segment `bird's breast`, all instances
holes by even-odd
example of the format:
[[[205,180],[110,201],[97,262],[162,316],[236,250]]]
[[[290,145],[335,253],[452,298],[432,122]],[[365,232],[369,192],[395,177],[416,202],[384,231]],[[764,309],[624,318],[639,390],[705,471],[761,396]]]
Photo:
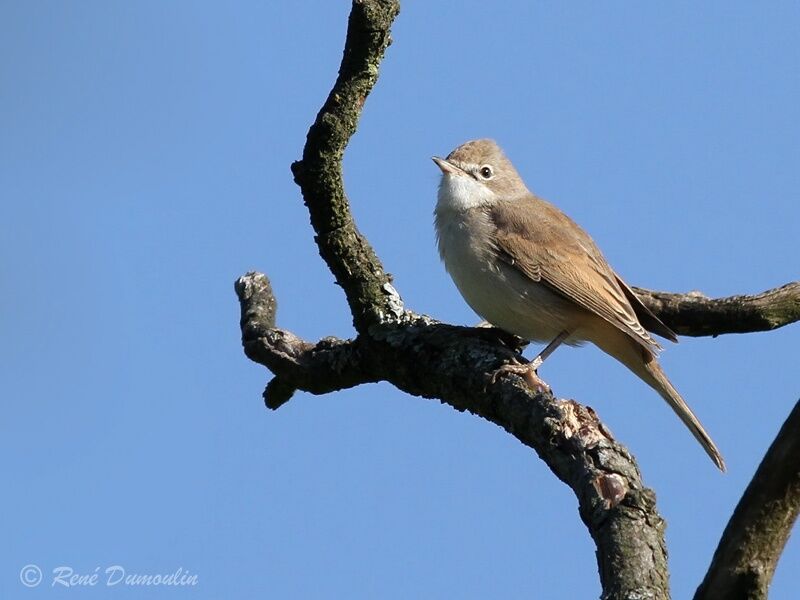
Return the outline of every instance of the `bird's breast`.
[[[492,243],[494,228],[487,214],[479,209],[460,213],[436,210],[436,228],[439,252],[447,270],[467,304],[479,315],[493,325],[526,339],[548,342],[565,329],[570,315],[570,308],[563,299],[541,283],[531,280],[512,266],[500,260]]]

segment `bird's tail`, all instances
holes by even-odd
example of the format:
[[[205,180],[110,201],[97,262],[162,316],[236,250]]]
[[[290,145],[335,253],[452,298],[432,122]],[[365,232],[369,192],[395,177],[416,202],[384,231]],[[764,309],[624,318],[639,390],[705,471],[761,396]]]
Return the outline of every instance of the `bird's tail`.
[[[609,335],[607,331],[595,335],[591,338],[593,342],[606,352],[624,364],[641,379],[660,394],[688,428],[720,470],[725,471],[725,463],[718,449],[697,418],[678,392],[667,378],[660,366],[653,352],[645,348],[637,341],[625,334]]]
[[[724,472],[726,468],[723,457],[713,441],[695,415],[681,396],[668,379],[655,358],[646,356],[649,352],[645,351],[643,373],[637,373],[647,383],[659,393],[688,428],[718,468]]]

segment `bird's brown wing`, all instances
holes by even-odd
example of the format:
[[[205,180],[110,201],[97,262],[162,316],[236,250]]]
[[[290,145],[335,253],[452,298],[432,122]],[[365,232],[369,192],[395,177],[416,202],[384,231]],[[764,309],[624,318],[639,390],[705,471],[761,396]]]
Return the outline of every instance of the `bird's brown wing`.
[[[678,342],[677,335],[654,314],[639,298],[635,293],[618,274],[614,273],[617,282],[633,308],[640,322],[647,330],[673,342]]]
[[[633,338],[645,348],[654,352],[661,348],[642,326],[631,303],[618,282],[616,276],[589,235],[556,207],[532,195],[493,204],[489,214],[496,228],[495,243],[499,256],[533,281],[543,282],[565,297],[602,318]]]

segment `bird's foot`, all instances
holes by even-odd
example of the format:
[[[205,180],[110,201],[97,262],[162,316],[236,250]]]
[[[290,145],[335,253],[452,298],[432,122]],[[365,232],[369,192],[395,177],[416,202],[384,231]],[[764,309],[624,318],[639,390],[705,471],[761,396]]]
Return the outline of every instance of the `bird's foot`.
[[[551,391],[550,386],[539,377],[537,371],[537,365],[533,362],[522,364],[516,362],[504,365],[494,371],[490,375],[490,381],[493,384],[502,376],[510,373],[521,377],[531,389],[538,393]]]

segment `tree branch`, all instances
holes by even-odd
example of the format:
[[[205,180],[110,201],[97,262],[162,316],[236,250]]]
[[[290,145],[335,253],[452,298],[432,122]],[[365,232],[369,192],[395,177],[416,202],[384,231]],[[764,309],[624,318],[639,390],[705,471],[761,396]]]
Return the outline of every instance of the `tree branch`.
[[[314,345],[274,326],[276,303],[266,276],[251,272],[238,280],[235,287],[241,303],[243,344],[248,357],[272,370],[275,376],[264,393],[268,407],[276,408],[286,402],[297,388],[317,394],[353,386],[364,382],[387,381],[412,395],[438,399],[461,411],[468,411],[498,425],[536,451],[558,478],[572,488],[578,500],[580,514],[595,542],[604,598],[667,598],[669,594],[663,518],[657,512],[654,492],[644,486],[636,462],[624,446],[616,442],[592,409],[571,400],[558,400],[550,393],[534,395],[519,378],[510,377],[491,385],[488,374],[515,355],[514,339],[495,329],[469,328],[444,324],[407,312],[402,322],[377,326],[354,340],[343,341],[328,338]]]
[[[745,333],[772,330],[800,320],[800,282],[794,282],[753,296],[740,295],[716,299],[709,298],[697,292],[682,294],[655,291],[639,288],[633,288],[642,301],[666,324],[678,334],[689,336],[714,336],[730,333]]]
[[[767,452],[726,527],[704,580],[694,596],[694,600],[710,600],[719,598],[760,600],[768,598],[768,589],[778,561],[800,510],[800,401],[798,401]]]
[[[310,217],[320,255],[329,267],[339,285],[344,289],[357,331],[363,332],[371,325],[402,314],[402,305],[373,249],[355,226],[343,186],[341,162],[345,147],[354,133],[365,100],[377,81],[380,63],[391,40],[390,27],[399,10],[399,2],[395,0],[354,0],[349,20],[343,57],[336,82],[308,133],[302,159],[292,165],[295,182],[300,186]]]
[[[239,278],[234,285],[240,301],[242,340],[245,353],[250,359],[269,368],[276,376],[268,385],[263,395],[267,408],[276,409],[290,399],[296,389],[300,389],[315,394],[323,394],[374,381],[364,369],[366,363],[360,344],[356,341],[325,338],[314,344],[305,341],[290,332],[275,328],[277,304],[269,281],[265,275],[251,272]]]
[[[391,40],[389,29],[400,8],[397,0],[353,0],[339,77],[309,131],[302,159],[291,166],[308,210],[319,252],[346,295],[358,336],[353,340],[324,339],[313,344],[275,326],[276,301],[266,277],[252,272],[237,280],[236,289],[241,305],[242,340],[247,357],[268,367],[276,375],[263,394],[268,407],[275,409],[290,399],[296,389],[321,394],[373,381],[387,381],[412,395],[439,399],[460,411],[466,410],[493,422],[536,451],[557,477],[571,487],[579,502],[580,515],[595,541],[604,598],[669,598],[664,522],[656,510],[654,493],[643,485],[635,460],[623,446],[615,441],[591,408],[544,393],[533,395],[516,376],[490,383],[487,375],[513,356],[520,342],[491,329],[453,327],[406,311],[373,249],[355,226],[343,186],[341,160],[368,94],[376,83],[380,62]],[[688,336],[771,329],[800,319],[797,283],[757,296],[711,300],[701,297],[637,290],[646,304],[677,332]]]

